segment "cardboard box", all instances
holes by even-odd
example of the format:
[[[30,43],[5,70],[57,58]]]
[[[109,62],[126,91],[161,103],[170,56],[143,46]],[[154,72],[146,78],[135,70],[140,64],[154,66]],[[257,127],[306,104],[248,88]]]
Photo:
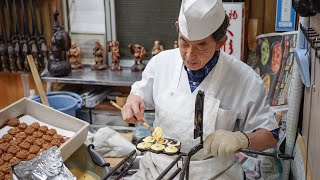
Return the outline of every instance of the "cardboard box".
[[[61,156],[64,161],[74,153],[85,141],[87,137],[89,125],[88,123],[66,114],[26,98],[24,98],[16,102],[1,110],[0,111],[0,126],[1,126],[11,119],[23,115],[29,115],[38,120],[45,123],[64,130],[71,131],[75,133],[70,139],[60,146]]]

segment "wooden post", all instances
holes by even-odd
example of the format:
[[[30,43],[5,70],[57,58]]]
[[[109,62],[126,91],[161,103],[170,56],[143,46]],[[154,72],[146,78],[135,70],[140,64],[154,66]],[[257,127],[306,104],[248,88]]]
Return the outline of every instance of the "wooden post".
[[[33,56],[31,55],[27,55],[27,59],[33,76],[38,92],[42,103],[43,104],[47,106],[50,106],[47,98],[43,88],[39,74],[34,62]]]

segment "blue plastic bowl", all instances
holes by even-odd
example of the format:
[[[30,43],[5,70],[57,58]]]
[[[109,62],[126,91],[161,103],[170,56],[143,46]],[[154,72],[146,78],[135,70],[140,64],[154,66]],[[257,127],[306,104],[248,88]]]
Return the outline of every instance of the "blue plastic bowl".
[[[48,101],[51,107],[57,110],[67,114],[75,117],[76,113],[76,109],[80,109],[82,105],[82,98],[77,94],[71,92],[65,91],[57,91],[53,92],[50,92],[46,94]],[[31,98],[35,101],[41,103],[41,100],[39,96],[35,96],[37,97]]]

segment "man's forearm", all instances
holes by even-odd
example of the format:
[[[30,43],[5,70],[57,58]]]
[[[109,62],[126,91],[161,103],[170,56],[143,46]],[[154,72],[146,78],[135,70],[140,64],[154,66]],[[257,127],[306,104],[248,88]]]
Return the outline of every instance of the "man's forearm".
[[[248,148],[248,149],[258,151],[263,151],[267,149],[276,147],[277,143],[277,141],[276,139],[270,131],[264,129],[260,129],[252,133],[248,134],[249,139],[250,141],[250,145]]]

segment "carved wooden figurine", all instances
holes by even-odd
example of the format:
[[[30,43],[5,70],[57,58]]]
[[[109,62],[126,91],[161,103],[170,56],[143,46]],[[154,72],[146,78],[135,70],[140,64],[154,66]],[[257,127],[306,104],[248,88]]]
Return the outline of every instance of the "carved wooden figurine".
[[[61,26],[59,21],[58,20],[59,13],[56,11],[54,14],[53,36],[51,39],[51,45],[49,51],[49,58],[48,69],[52,76],[63,76],[68,75],[71,71],[71,66],[67,60],[66,62],[65,56],[66,56],[65,52],[69,50],[71,46],[71,39],[68,33],[65,31],[63,26]]]
[[[92,69],[95,70],[103,70],[107,68],[107,65],[104,64],[103,55],[104,51],[103,47],[100,43],[100,42],[96,41],[98,42],[95,42],[95,47],[93,49],[93,53],[95,60],[95,65],[92,66]]]
[[[109,51],[111,51],[112,55],[112,63],[113,65],[111,69],[113,71],[121,71],[122,69],[123,68],[119,65],[120,61],[119,43],[119,42],[114,40],[115,41],[111,41],[109,45]]]
[[[152,51],[152,56],[154,56],[158,54],[159,53],[164,50],[163,46],[159,43],[161,42],[157,40],[155,42],[154,40],[154,45]]]
[[[143,65],[143,60],[146,53],[146,52],[145,48],[138,44],[133,45],[129,44],[129,46],[128,46],[130,50],[130,51],[133,56],[135,63],[131,68],[132,71],[135,72],[139,71],[143,71],[146,65],[144,63]]]
[[[81,64],[80,59],[80,49],[75,42],[71,42],[71,47],[69,51],[67,52],[69,60],[70,65],[71,63],[71,68],[74,69],[82,68],[83,66],[83,64]]]

